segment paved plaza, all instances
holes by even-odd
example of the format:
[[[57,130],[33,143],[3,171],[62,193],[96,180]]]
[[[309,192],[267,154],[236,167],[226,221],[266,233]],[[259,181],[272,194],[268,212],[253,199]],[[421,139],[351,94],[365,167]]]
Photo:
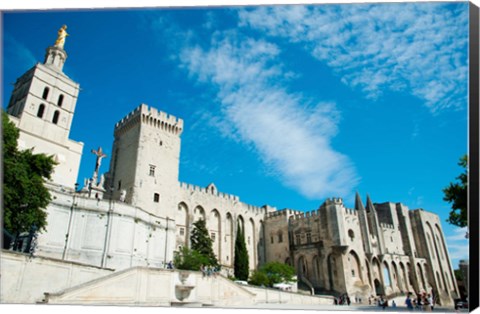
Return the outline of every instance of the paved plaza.
[[[426,312],[421,310],[417,310],[409,311],[405,306],[389,307],[383,309],[382,307],[370,305],[352,305],[348,306],[336,305],[306,305],[284,304],[279,304],[265,303],[263,304],[258,304],[254,306],[247,308],[256,309],[288,310],[302,310],[329,311],[352,311],[375,312],[403,312],[422,313]],[[437,307],[430,313],[468,313],[467,309],[456,310],[452,308],[447,308]]]

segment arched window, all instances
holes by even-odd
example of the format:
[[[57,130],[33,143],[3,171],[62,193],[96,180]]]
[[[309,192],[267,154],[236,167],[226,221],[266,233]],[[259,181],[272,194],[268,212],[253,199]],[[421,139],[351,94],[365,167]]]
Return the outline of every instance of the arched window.
[[[60,113],[57,109],[54,113],[52,121],[55,124],[57,124],[59,119],[59,115]]]
[[[42,97],[43,99],[47,100],[49,92],[49,88],[47,87],[45,87],[43,92]]]
[[[44,113],[45,109],[45,105],[44,104],[40,104],[40,105],[37,112],[37,117],[42,118],[43,118]]]
[[[58,106],[61,107],[63,103],[64,97],[64,95],[62,94],[60,95],[59,95],[57,103]]]

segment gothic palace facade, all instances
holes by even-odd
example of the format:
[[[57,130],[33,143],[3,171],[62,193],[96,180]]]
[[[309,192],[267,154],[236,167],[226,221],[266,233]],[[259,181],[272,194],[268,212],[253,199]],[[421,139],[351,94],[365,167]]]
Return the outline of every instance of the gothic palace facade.
[[[62,70],[67,55],[61,42],[47,49],[44,63],[39,63],[25,73],[16,81],[7,110],[10,118],[20,130],[19,147],[24,149],[33,147],[35,152],[53,154],[58,164],[49,186],[54,199],[48,207],[48,231],[39,235],[36,255],[118,270],[135,266],[164,267],[179,247],[188,245],[193,222],[199,219],[206,220],[216,254],[225,272],[232,273],[235,238],[237,223],[244,229],[251,271],[272,260],[295,266],[300,284],[318,293],[348,294],[365,300],[371,295],[392,295],[406,291],[434,293],[442,304],[451,304],[458,292],[439,216],[422,209],[410,210],[400,203],[373,204],[368,196],[365,205],[357,194],[354,209],[346,208],[340,198],[327,199],[316,211],[302,212],[288,209],[278,210],[269,206],[257,207],[242,202],[238,196],[220,192],[213,183],[204,188],[179,181],[179,161],[183,120],[143,104],[136,108],[115,125],[111,160],[108,172],[103,176],[98,176],[102,154],[98,152],[97,166],[92,180],[78,193],[74,190],[84,144],[68,139],[79,92],[79,84],[71,80]]]

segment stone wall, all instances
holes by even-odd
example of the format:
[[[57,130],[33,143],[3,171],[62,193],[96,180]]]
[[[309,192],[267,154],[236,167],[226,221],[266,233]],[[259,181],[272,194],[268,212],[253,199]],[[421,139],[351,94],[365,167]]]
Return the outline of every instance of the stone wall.
[[[118,270],[135,266],[145,266],[162,267],[173,258],[175,227],[173,220],[156,216],[141,209],[128,204],[116,201],[92,199],[66,191],[52,189],[53,202],[47,207],[48,232],[40,234],[38,238],[38,244],[37,255],[78,262],[100,267],[106,267],[113,268]]]
[[[1,277],[0,303],[32,303],[41,302],[44,298],[44,293],[58,291],[72,287],[112,273],[112,269],[103,269],[77,263],[61,261],[49,258],[36,257],[32,258],[25,254],[2,250],[0,255],[1,269],[2,270]]]

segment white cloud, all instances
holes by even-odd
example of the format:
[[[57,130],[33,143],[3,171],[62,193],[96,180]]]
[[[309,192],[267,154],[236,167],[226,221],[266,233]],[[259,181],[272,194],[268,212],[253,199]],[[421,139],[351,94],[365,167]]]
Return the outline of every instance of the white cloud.
[[[203,49],[198,46],[186,47],[180,55],[180,61],[191,77],[205,83],[211,84],[218,88],[218,99],[221,104],[221,115],[214,120],[215,126],[228,125],[220,128],[228,136],[252,145],[267,165],[288,185],[296,189],[305,196],[312,198],[319,198],[327,196],[349,194],[358,181],[354,168],[348,157],[334,150],[330,143],[331,138],[336,135],[339,114],[332,102],[312,103],[302,95],[289,92],[282,84],[282,78],[285,72],[277,57],[281,51],[277,46],[262,40],[256,40],[231,33],[223,36],[214,36],[210,49]]]
[[[452,261],[463,260],[469,260],[469,241],[465,238],[468,228],[455,228],[453,235],[446,236],[446,240],[450,257]],[[455,268],[457,265],[454,264],[453,267]]]
[[[291,42],[300,44],[316,58],[330,66],[341,78],[342,82],[354,88],[360,88],[370,99],[380,97],[385,90],[401,91],[405,90],[423,100],[426,106],[433,112],[447,108],[465,108],[466,99],[468,67],[467,60],[468,28],[468,4],[412,3],[404,4],[376,4],[297,6],[264,6],[249,10],[239,11],[240,25],[263,31],[272,36],[285,38]]]

